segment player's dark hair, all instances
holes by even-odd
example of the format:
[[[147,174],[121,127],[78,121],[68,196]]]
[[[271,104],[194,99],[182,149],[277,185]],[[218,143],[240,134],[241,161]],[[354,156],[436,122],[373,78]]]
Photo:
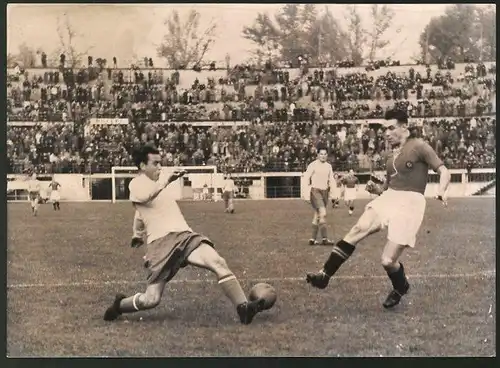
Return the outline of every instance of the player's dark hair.
[[[317,145],[316,148],[316,149],[318,153],[322,150],[328,151],[327,146],[324,144],[321,143]]]
[[[408,124],[408,117],[407,113],[401,110],[397,109],[392,109],[394,110],[388,110],[385,114],[385,120],[390,120],[395,119],[400,124]]]
[[[142,163],[147,164],[148,162],[148,158],[149,154],[159,154],[159,150],[155,147],[150,145],[146,145],[142,146],[138,149],[134,150],[133,155],[133,159],[135,164],[139,169],[141,164]]]

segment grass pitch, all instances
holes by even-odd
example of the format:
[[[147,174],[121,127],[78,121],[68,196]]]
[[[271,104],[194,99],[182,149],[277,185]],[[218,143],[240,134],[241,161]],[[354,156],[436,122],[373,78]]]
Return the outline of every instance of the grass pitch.
[[[447,209],[429,198],[426,216],[414,250],[410,250],[402,257],[413,288],[401,305],[390,311],[383,310],[381,303],[390,289],[390,283],[379,263],[386,233],[377,234],[361,243],[353,257],[343,266],[328,288],[321,291],[311,288],[304,280],[305,272],[319,270],[330,251],[330,247],[311,247],[307,245],[312,215],[308,202],[297,200],[237,201],[235,215],[223,213],[222,203],[182,202],[181,207],[192,228],[210,237],[246,290],[262,279],[273,285],[279,294],[274,308],[257,316],[249,327],[240,325],[234,309],[209,273],[189,267],[182,269],[168,286],[162,302],[157,309],[124,316],[112,323],[102,321],[103,313],[118,291],[129,294],[144,290],[145,271],[142,267],[143,248],[133,249],[129,246],[133,214],[129,203],[62,203],[60,212],[53,212],[51,205],[43,205],[37,218],[32,218],[28,203],[13,203],[8,206],[8,287],[7,350],[9,357],[30,356],[332,356],[491,356],[495,354],[495,198],[468,198],[458,200],[452,199]],[[338,240],[354,224],[366,201],[357,201],[354,216],[348,216],[346,207],[329,210],[328,221],[331,238]]]

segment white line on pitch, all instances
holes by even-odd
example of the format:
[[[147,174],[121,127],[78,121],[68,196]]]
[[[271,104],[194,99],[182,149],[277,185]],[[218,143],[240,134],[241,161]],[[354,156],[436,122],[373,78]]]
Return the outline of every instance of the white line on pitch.
[[[145,281],[135,281],[119,280],[111,281],[89,280],[89,281],[58,283],[36,283],[12,284],[7,286],[8,289],[39,288],[70,287],[93,286],[122,285],[135,285],[145,283]],[[449,274],[420,274],[408,275],[408,279],[452,279],[475,278],[482,277],[491,278],[496,276],[496,270],[488,270],[471,273]],[[240,278],[239,281],[269,282],[292,281],[305,281],[305,276],[301,277],[251,278]],[[197,279],[173,279],[168,284],[191,284],[214,283],[217,280]],[[371,275],[373,276],[350,276],[347,275],[343,276],[336,276],[335,279],[352,280],[381,279],[387,278],[387,276]]]

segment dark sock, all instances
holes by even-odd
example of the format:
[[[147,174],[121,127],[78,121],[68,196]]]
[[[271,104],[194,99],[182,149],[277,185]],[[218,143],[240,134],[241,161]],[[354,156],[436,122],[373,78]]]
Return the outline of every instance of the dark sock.
[[[349,208],[352,212],[354,210],[354,206],[350,206]]]
[[[387,274],[390,279],[395,290],[402,293],[406,287],[407,281],[403,265],[400,261],[399,266],[400,266],[396,271],[392,270],[388,270],[386,269]]]
[[[57,209],[60,210],[60,205],[58,201],[57,204]]]
[[[53,209],[56,210],[57,204],[55,203],[53,203]]]
[[[341,239],[333,248],[331,253],[328,259],[324,265],[323,270],[328,276],[333,276],[344,262],[351,256],[355,249],[355,246]]]
[[[320,224],[319,226],[320,232],[322,239],[327,239],[328,237],[328,233],[326,224]]]
[[[311,239],[316,240],[318,231],[318,225],[314,224],[312,226],[312,234]]]

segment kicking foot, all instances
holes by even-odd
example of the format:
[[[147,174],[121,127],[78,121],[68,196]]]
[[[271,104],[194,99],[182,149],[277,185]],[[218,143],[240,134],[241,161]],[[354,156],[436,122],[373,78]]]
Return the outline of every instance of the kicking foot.
[[[125,295],[121,294],[117,294],[113,303],[106,311],[103,318],[106,321],[111,321],[115,320],[122,314],[119,309],[121,300],[125,299],[126,297]]]
[[[257,300],[240,304],[237,308],[237,312],[239,316],[241,323],[247,325],[251,323],[256,314],[264,310],[264,306],[265,300],[263,299],[257,299]]]
[[[318,288],[319,289],[325,289],[328,285],[330,279],[331,278],[327,275],[322,271],[321,271],[317,273],[308,273],[306,276],[306,281],[314,287]]]

